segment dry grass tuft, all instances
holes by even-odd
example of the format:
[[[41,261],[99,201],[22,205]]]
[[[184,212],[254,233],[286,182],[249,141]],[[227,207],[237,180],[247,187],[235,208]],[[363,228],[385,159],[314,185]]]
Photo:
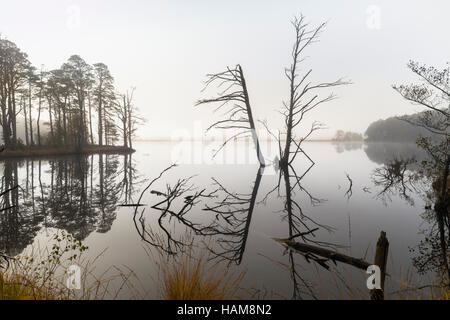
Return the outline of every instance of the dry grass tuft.
[[[231,272],[227,265],[220,261],[212,259],[209,252],[205,248],[201,249],[194,244],[194,239],[191,233],[187,232],[182,239],[183,243],[190,244],[173,256],[161,250],[156,250],[157,255],[156,257],[149,251],[146,252],[152,260],[156,261],[159,286],[158,298],[165,300],[229,300],[240,299],[239,293],[242,292],[245,296],[245,291],[240,286],[246,274],[246,270],[239,272]],[[154,235],[153,240],[158,241],[164,241],[159,235]]]
[[[19,275],[6,275],[0,272],[0,300],[55,300],[57,297],[54,295],[55,293],[48,289],[39,285],[33,280],[25,278]]]

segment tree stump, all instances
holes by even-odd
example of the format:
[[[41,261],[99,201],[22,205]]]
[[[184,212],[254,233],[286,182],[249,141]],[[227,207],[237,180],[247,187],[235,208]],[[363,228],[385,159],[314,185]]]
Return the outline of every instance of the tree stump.
[[[384,300],[384,286],[385,280],[386,270],[388,255],[389,243],[386,236],[386,232],[382,231],[377,243],[375,256],[374,265],[376,265],[380,268],[381,274],[381,279],[380,283],[381,289],[375,289],[371,290],[370,294],[371,300]]]

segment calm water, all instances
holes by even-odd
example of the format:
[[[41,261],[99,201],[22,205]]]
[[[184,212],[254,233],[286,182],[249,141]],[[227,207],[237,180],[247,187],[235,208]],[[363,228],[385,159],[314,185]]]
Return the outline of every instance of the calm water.
[[[286,196],[285,183],[283,177],[278,190],[279,173],[271,166],[260,176],[252,155],[247,156],[245,144],[237,144],[225,164],[205,163],[189,154],[182,155],[178,143],[140,142],[135,145],[137,152],[132,155],[109,155],[45,160],[9,161],[1,163],[6,185],[20,184],[21,188],[8,201],[18,204],[18,208],[1,213],[0,248],[12,254],[19,254],[38,244],[42,244],[58,230],[66,230],[89,246],[88,256],[93,258],[107,248],[95,267],[99,274],[113,265],[133,270],[139,278],[140,285],[148,291],[147,298],[157,298],[158,277],[155,262],[157,249],[142,239],[142,220],[147,231],[160,235],[163,240],[162,250],[177,252],[183,249],[183,244],[178,243],[187,229],[194,234],[195,242],[208,247],[212,257],[233,271],[248,270],[242,286],[252,289],[254,297],[277,298],[350,298],[342,281],[354,288],[357,299],[367,296],[366,275],[363,271],[339,263],[329,271],[297,254],[290,254],[272,238],[287,238],[298,233],[318,229],[309,238],[317,244],[335,246],[339,252],[373,261],[374,247],[381,230],[386,231],[390,244],[388,271],[392,277],[387,280],[387,292],[395,290],[408,271],[412,272],[417,284],[430,283],[432,275],[417,275],[413,266],[409,247],[416,247],[426,235],[420,233],[429,226],[421,217],[424,204],[417,194],[412,196],[413,205],[394,194],[389,199],[377,197],[379,187],[374,186],[371,175],[373,171],[394,157],[422,157],[414,145],[381,144],[361,145],[338,145],[322,142],[305,144],[304,149],[315,164],[309,171],[310,162],[301,155],[293,165],[301,186],[296,185],[297,178],[292,177],[293,190],[291,196],[297,205],[290,214],[285,210]],[[180,165],[166,172],[143,196],[141,203],[147,206],[140,208],[134,220],[134,208],[119,205],[136,203],[142,190],[176,159]],[[183,184],[168,208],[166,202],[157,207],[151,208],[165,198],[152,191],[167,193],[167,185],[173,187],[187,178],[185,188],[193,187],[183,193]],[[185,197],[203,192],[189,211],[179,212],[187,202]],[[169,220],[169,213],[158,222],[162,212],[159,208],[167,208],[180,215]],[[132,298],[132,293],[125,289],[121,291],[120,298]],[[203,145],[191,142],[194,156]],[[353,182],[352,193],[347,193],[349,182],[347,173]],[[142,208],[146,211],[139,220]]]

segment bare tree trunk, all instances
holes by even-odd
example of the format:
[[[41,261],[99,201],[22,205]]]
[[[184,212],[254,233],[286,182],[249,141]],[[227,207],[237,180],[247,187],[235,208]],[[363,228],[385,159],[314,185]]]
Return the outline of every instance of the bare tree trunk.
[[[63,108],[63,120],[64,138],[64,144],[67,145],[68,143],[67,125],[66,106],[67,108],[67,98],[66,96]]]
[[[128,144],[131,149],[132,147],[132,137],[133,133],[132,120],[132,111],[131,98],[128,98],[127,101],[128,119],[128,128],[129,132],[128,136],[129,142]]]
[[[24,98],[23,96],[21,100],[23,111],[24,109],[24,113],[25,131],[25,141],[27,147],[29,145],[28,126],[27,113],[27,109],[26,104],[24,100]]]
[[[124,94],[123,99],[123,114],[122,118],[123,128],[122,127],[123,133],[123,141],[124,147],[128,147],[127,129],[128,117],[127,104],[126,100],[126,96]]]
[[[48,109],[49,115],[50,133],[52,143],[54,143],[54,130],[53,125],[52,108],[52,103],[50,95],[48,98]]]
[[[239,64],[238,68],[240,76],[242,83],[242,87],[245,101],[245,105],[247,110],[249,124],[252,132],[252,136],[254,144],[256,149],[257,155],[260,165],[264,167],[265,163],[264,158],[261,151],[260,146],[259,140],[257,135],[252,112],[250,104],[250,100],[247,88],[246,82],[242,68]]]
[[[81,121],[80,125],[81,125],[80,129],[81,133],[80,150],[86,144],[87,140],[87,135],[86,114],[85,99],[84,94],[82,89],[81,91],[81,96],[80,94],[81,99],[80,103]]]
[[[41,110],[41,106],[42,100],[41,102],[41,97],[39,97],[38,115],[37,120],[37,131],[38,145],[41,146],[41,142],[40,127],[40,122]]]
[[[57,114],[57,134],[58,134],[57,138],[57,142],[58,144],[62,144],[62,141],[64,141],[64,139],[62,135],[64,134],[63,131],[63,126],[62,121],[63,121],[62,117],[61,106],[58,106],[56,116]]]
[[[10,139],[9,124],[7,112],[6,107],[6,103],[2,103],[4,102],[2,101],[1,109],[2,113],[2,119],[1,117],[2,123],[3,135],[3,139],[4,145],[8,147],[10,144]]]
[[[223,113],[229,118],[215,122],[206,130],[214,129],[236,129],[240,130],[230,138],[228,138],[216,152],[215,155],[229,142],[245,135],[251,134],[256,148],[257,156],[261,166],[266,166],[261,151],[259,141],[257,135],[246,82],[242,66],[238,65],[233,69],[228,68],[224,72],[208,75],[209,79],[207,80],[205,89],[214,82],[220,86],[224,85],[226,89],[215,97],[210,99],[203,99],[198,101],[195,105],[210,104],[220,104],[216,111],[222,108],[230,108]],[[129,114],[129,118],[133,118],[133,114]]]
[[[98,131],[99,145],[102,146],[103,144],[103,111],[102,109],[103,107],[102,102],[103,104],[102,98],[102,94],[100,91],[99,95],[98,116]]]
[[[33,131],[32,118],[32,94],[31,81],[29,84],[29,120],[30,138],[30,144],[33,145],[34,145]]]
[[[17,121],[16,104],[15,91],[13,90],[11,95],[12,101],[12,108],[13,112],[12,121],[12,128],[13,144],[16,145],[17,143]]]
[[[38,145],[41,146],[40,124],[40,120],[42,104],[42,98],[43,82],[42,84],[43,78],[42,71],[41,69],[40,80],[40,85],[38,101],[38,108],[37,127],[37,131]]]
[[[92,109],[91,105],[91,101],[90,94],[88,94],[88,102],[89,114],[89,118],[90,136],[90,141],[91,145],[94,145],[93,135],[92,120],[92,113],[91,109]]]

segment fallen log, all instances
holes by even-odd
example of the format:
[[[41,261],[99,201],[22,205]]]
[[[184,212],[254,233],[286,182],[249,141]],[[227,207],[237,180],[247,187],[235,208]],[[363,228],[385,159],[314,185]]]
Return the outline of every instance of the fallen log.
[[[286,239],[280,239],[274,238],[272,239],[278,242],[285,247],[304,256],[308,254],[314,254],[326,258],[330,260],[336,264],[337,261],[351,265],[362,270],[366,271],[371,264],[361,259],[356,258],[342,254],[338,252],[312,245],[293,241]]]

